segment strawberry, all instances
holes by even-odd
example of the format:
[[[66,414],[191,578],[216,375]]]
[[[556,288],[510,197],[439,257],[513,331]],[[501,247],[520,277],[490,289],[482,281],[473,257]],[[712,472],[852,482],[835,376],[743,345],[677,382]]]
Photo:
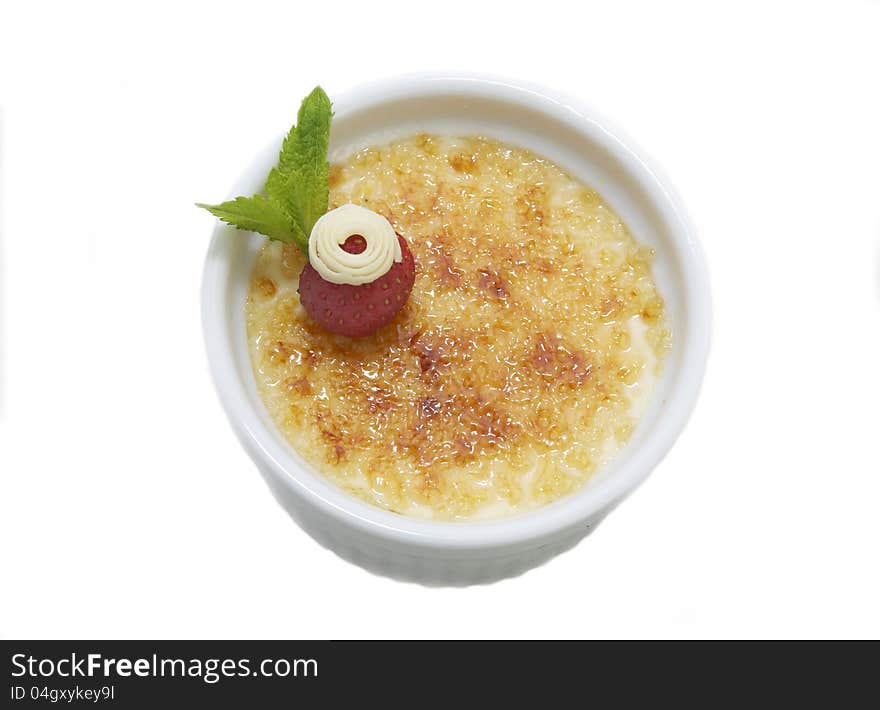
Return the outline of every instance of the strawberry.
[[[352,337],[359,337],[371,334],[390,322],[406,302],[414,283],[415,263],[405,239],[398,235],[402,256],[402,262],[394,262],[388,272],[371,283],[358,285],[334,284],[323,279],[310,263],[306,263],[300,276],[298,292],[303,306],[308,314],[325,329],[336,334]],[[364,238],[353,234],[341,247],[350,253],[360,253],[367,247]]]

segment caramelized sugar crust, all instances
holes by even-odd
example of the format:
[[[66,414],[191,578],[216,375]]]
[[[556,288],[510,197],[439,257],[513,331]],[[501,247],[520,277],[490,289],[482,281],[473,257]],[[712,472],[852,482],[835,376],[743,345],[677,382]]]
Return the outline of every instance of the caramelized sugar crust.
[[[545,504],[576,489],[628,438],[659,367],[669,338],[663,304],[650,274],[650,250],[640,247],[599,195],[548,161],[524,150],[481,137],[455,138],[421,135],[357,153],[331,168],[331,208],[350,201],[382,213],[408,241],[418,266],[410,301],[392,323],[373,336],[355,340],[329,334],[310,321],[297,300],[297,280],[306,258],[294,247],[267,243],[254,269],[245,311],[252,359],[261,394],[274,421],[299,454],[348,492],[389,510],[424,517],[459,519],[500,516]]]

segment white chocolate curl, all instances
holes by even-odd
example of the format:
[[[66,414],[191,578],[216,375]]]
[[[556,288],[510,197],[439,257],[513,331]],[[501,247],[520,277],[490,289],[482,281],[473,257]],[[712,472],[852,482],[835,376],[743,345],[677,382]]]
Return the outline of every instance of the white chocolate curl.
[[[395,230],[386,218],[366,208],[352,204],[345,204],[326,213],[316,221],[309,238],[309,259],[312,266],[324,280],[337,284],[359,285],[370,283],[388,272],[394,262],[402,262],[401,248]],[[361,235],[367,244],[365,250],[358,254],[348,253],[341,247],[351,235]]]

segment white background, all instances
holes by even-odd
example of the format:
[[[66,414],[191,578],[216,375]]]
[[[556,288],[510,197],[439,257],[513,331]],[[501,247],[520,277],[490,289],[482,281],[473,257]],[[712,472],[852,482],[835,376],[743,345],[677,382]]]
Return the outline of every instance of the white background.
[[[876,2],[459,2],[373,2],[364,3],[90,3],[4,2],[0,7],[0,199],[2,207],[2,412],[0,446],[0,635],[7,637],[795,637],[880,635],[880,276],[880,5]],[[198,301],[200,270],[214,220],[192,202],[220,200],[257,150],[289,127],[301,98],[318,82],[331,94],[375,77],[432,69],[480,70],[544,83],[574,94],[612,118],[663,166],[682,194],[705,244],[712,271],[716,314],[714,345],[702,398],[684,435],[647,483],[578,548],[519,578],[476,589],[428,589],[375,577],[327,553],[298,529],[275,502],[231,433],[210,382],[201,338]]]

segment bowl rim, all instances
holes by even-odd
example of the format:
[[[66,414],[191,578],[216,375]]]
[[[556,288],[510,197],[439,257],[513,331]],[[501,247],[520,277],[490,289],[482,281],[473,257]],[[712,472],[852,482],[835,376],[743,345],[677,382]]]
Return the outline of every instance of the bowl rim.
[[[683,267],[684,298],[688,316],[687,338],[683,344],[678,383],[664,404],[664,415],[613,474],[542,507],[506,518],[475,521],[434,521],[399,515],[354,498],[280,448],[250,403],[234,365],[234,357],[226,346],[228,322],[219,295],[228,282],[229,265],[221,254],[223,225],[215,224],[203,271],[201,294],[203,330],[211,375],[223,406],[237,436],[258,467],[295,496],[346,526],[392,543],[402,543],[421,548],[474,550],[514,546],[539,546],[543,541],[588,521],[607,510],[637,487],[661,461],[683,430],[698,399],[711,343],[712,310],[708,268],[704,253],[676,190],[658,167],[617,126],[582,101],[557,90],[531,83],[487,74],[444,72],[410,74],[371,81],[341,93],[332,100],[337,118],[383,103],[419,95],[469,94],[506,100],[546,114],[599,142],[617,158],[669,221],[671,238]]]

